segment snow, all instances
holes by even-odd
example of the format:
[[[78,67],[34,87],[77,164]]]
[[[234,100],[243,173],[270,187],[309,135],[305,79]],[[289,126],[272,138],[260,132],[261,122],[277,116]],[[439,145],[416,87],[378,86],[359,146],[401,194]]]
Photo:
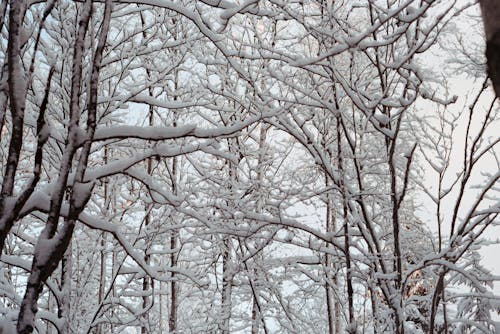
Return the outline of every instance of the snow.
[[[37,260],[36,266],[37,265],[39,269],[46,267],[50,260],[52,258],[57,246],[59,245],[60,241],[57,237],[49,239],[40,237],[35,247],[34,252],[34,256]]]
[[[379,2],[368,8],[366,1],[320,2],[204,0],[186,3],[167,0],[124,0],[114,4],[110,33],[104,49],[101,76],[90,78],[92,55],[102,22],[103,3],[88,2],[78,12],[83,24],[75,25],[75,7],[57,1],[42,30],[33,74],[26,75],[22,62],[32,57],[33,33],[46,2],[30,1],[22,28],[7,41],[12,28],[3,23],[3,46],[16,61],[9,63],[9,84],[12,104],[3,109],[0,161],[19,161],[8,173],[0,163],[2,182],[0,229],[6,241],[0,264],[0,332],[15,332],[15,318],[26,316],[20,324],[43,333],[49,321],[62,333],[69,320],[73,330],[130,332],[157,326],[167,330],[172,303],[176,302],[177,332],[217,332],[228,323],[232,333],[247,333],[254,327],[271,332],[327,333],[327,313],[338,312],[339,332],[369,331],[394,332],[394,318],[404,322],[408,332],[423,333],[428,317],[438,275],[444,274],[447,320],[437,304],[436,324],[470,325],[479,330],[493,330],[488,314],[499,306],[491,287],[499,277],[483,268],[479,253],[494,242],[481,240],[498,222],[497,112],[486,84],[457,93],[445,76],[441,83],[425,60],[431,49],[441,49],[443,36],[455,36],[446,22],[460,20],[462,9],[443,2],[422,1]],[[38,134],[44,152],[39,181],[19,213],[12,214],[34,174],[33,161],[40,93],[49,63],[56,69],[44,126]],[[71,267],[58,267],[42,285],[49,289],[26,292],[26,280],[36,283],[60,246],[65,231],[73,231],[75,208],[79,215],[71,242]],[[97,85],[97,130],[87,129],[89,82]],[[347,283],[354,284],[354,311],[349,315]],[[424,219],[416,213],[418,195],[430,197],[423,207]],[[74,280],[61,288],[61,269],[67,275],[72,268]],[[487,320],[475,321],[474,300]],[[426,225],[440,226],[440,240],[428,231]],[[14,135],[23,135],[18,149],[9,142]],[[0,3],[0,12],[21,5]],[[70,317],[58,312],[71,302]],[[402,273],[396,273],[393,266],[402,261]],[[23,299],[28,311],[18,313]],[[91,22],[87,33],[83,23],[87,17]],[[25,48],[16,45],[28,38]]]
[[[15,334],[17,333],[14,325],[13,322],[10,321],[5,319],[6,318],[0,318],[0,334]]]
[[[51,131],[50,126],[45,123],[44,124],[39,134],[39,139],[41,142],[45,142],[51,135]]]
[[[72,196],[73,204],[77,210],[81,208],[84,208],[90,197],[95,184],[94,182],[89,182],[81,183],[77,182],[73,184],[72,191]]]

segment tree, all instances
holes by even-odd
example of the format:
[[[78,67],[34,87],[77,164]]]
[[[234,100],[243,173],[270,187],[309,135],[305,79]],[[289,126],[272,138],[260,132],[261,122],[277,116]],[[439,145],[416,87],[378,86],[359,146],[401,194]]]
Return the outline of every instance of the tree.
[[[486,41],[486,55],[488,63],[488,73],[493,83],[494,88],[497,94],[499,94],[500,89],[499,72],[500,74],[499,61],[499,37],[500,27],[498,21],[498,17],[500,17],[500,7],[495,1],[483,0],[479,1],[482,10],[485,29]]]
[[[111,223],[105,223],[90,212],[89,201],[94,201],[96,183],[120,175],[139,181],[152,195],[153,201],[176,207],[181,205],[181,199],[176,193],[157,186],[136,167],[154,157],[162,159],[199,151],[221,156],[225,160],[231,156],[212,148],[219,135],[230,135],[258,120],[262,116],[255,116],[244,122],[222,125],[213,124],[211,129],[198,128],[190,124],[182,126],[140,127],[121,125],[105,126],[129,101],[152,107],[173,109],[194,108],[211,102],[188,94],[182,100],[152,96],[158,84],[167,80],[172,70],[179,71],[185,61],[182,51],[174,62],[159,66],[153,62],[151,72],[156,78],[148,78],[131,90],[141,67],[163,47],[185,46],[197,41],[183,36],[183,40],[170,39],[162,44],[148,44],[139,42],[137,32],[123,25],[137,22],[145,9],[134,5],[112,4],[110,0],[103,4],[93,4],[92,0],[81,3],[68,1],[39,3],[4,2],[2,10],[9,12],[7,57],[3,60],[9,76],[2,76],[9,87],[1,91],[9,100],[8,117],[2,112],[2,122],[10,135],[0,201],[1,213],[1,249],[15,225],[36,217],[46,222],[41,228],[32,230],[37,241],[31,243],[33,258],[31,269],[22,264],[5,261],[28,271],[27,286],[20,306],[17,327],[19,333],[28,333],[38,326],[35,321],[44,286],[58,267],[65,252],[69,250],[77,221],[112,234],[118,241],[122,250],[137,263],[136,275],[143,270],[150,277],[160,281],[169,281],[161,272],[179,271],[175,266],[155,268],[136,251],[118,228]],[[70,275],[62,273],[64,280],[61,287],[53,291],[58,304],[58,316],[63,322],[56,321],[50,316],[46,317],[59,331],[68,332]],[[168,4],[163,12],[174,9],[189,21],[200,32],[199,39],[213,40],[217,48],[222,48],[217,41],[217,33],[208,28],[197,11]],[[117,147],[116,142],[128,140],[131,144],[128,158],[113,161],[106,155],[106,165],[96,166],[94,158],[110,147]],[[173,139],[186,137],[199,138],[198,142],[185,144],[182,139],[176,143]],[[149,149],[135,145],[142,139],[155,143]],[[67,261],[63,263],[62,271],[71,271],[71,252]],[[29,137],[36,139],[36,148],[24,145]],[[153,26],[160,28],[162,23],[156,16]],[[123,43],[110,44],[109,35]],[[19,175],[20,168],[26,168],[28,173]],[[69,26],[71,16],[78,19]],[[57,152],[52,157],[46,155],[53,150]],[[31,59],[26,68],[24,59]],[[32,115],[39,115],[34,123]],[[34,164],[29,168],[29,159]]]
[[[0,28],[0,132],[1,189],[0,194],[0,310],[3,330],[16,323],[18,333],[123,332],[256,333],[418,333],[494,331],[495,296],[490,289],[496,278],[482,264],[478,251],[489,242],[482,236],[498,222],[498,112],[478,65],[465,67],[485,84],[471,86],[468,97],[455,97],[452,74],[441,76],[423,59],[435,51],[448,60],[451,25],[471,8],[450,2],[372,0],[363,2],[312,0],[298,2],[256,1],[89,1],[2,1]],[[424,216],[418,211],[423,194],[430,196]]]

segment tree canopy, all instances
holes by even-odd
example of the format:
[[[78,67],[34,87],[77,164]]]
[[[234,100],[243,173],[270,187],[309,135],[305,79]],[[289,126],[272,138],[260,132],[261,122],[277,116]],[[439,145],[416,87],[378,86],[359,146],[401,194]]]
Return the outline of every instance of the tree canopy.
[[[0,333],[336,333],[497,333],[500,302],[494,288],[499,275],[489,271],[481,257],[485,248],[499,247],[493,236],[499,225],[499,109],[494,92],[498,90],[498,5],[493,1],[480,1],[480,5],[460,1],[390,0],[312,0],[290,1],[266,0],[79,0],[1,0],[0,11]],[[486,34],[481,28],[481,7]]]

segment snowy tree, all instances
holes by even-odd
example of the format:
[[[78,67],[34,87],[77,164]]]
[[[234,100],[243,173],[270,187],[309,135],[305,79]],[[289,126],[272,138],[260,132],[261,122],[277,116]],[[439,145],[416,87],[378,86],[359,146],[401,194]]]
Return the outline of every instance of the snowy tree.
[[[481,250],[492,243],[485,234],[498,224],[498,106],[488,86],[480,51],[469,50],[454,23],[478,18],[479,7],[457,1],[346,1],[312,0],[282,2],[273,0],[127,1],[5,1],[0,1],[0,163],[1,179],[0,206],[0,330],[22,333],[323,333],[386,333],[493,332],[499,327],[492,316],[499,306],[491,287],[499,278],[489,272],[480,258]],[[490,57],[496,29],[490,2],[480,1]],[[456,68],[476,77],[465,94],[455,92]],[[442,74],[426,57],[435,57],[451,70]],[[489,59],[491,80],[496,86],[494,67]]]
[[[216,138],[233,134],[262,118],[262,115],[253,115],[244,121],[221,124],[191,120],[187,125],[136,126],[123,124],[131,121],[122,112],[135,110],[141,112],[142,106],[167,110],[189,109],[196,113],[199,107],[210,104],[210,97],[202,98],[202,93],[192,86],[178,87],[171,79],[173,75],[187,81],[197,58],[185,55],[199,40],[214,41],[213,50],[224,54],[227,50],[218,41],[219,35],[205,24],[197,8],[169,4],[152,12],[147,4],[130,5],[114,4],[109,1],[103,4],[69,2],[25,3],[14,1],[3,6],[9,12],[7,57],[3,60],[8,73],[4,77],[7,84],[2,93],[9,102],[8,112],[2,114],[3,129],[9,134],[8,153],[2,156],[6,163],[3,172],[1,206],[1,249],[16,226],[38,218],[44,223],[33,225],[27,238],[33,257],[32,265],[6,258],[5,262],[27,271],[29,275],[23,298],[13,298],[12,302],[20,306],[17,328],[22,333],[34,331],[39,303],[49,301],[43,291],[44,284],[50,285],[57,304],[58,316],[45,316],[59,331],[70,332],[70,298],[72,294],[72,238],[78,221],[89,228],[104,231],[113,235],[121,252],[114,261],[134,262],[129,275],[148,275],[146,280],[171,281],[171,272],[180,272],[197,281],[194,276],[166,263],[157,266],[138,252],[141,247],[148,253],[148,241],[134,220],[149,219],[150,206],[145,213],[137,210],[137,190],[131,193],[134,204],[130,209],[117,212],[121,226],[96,211],[98,182],[106,182],[108,187],[113,178],[129,177],[131,188],[139,187],[151,194],[149,202],[174,208],[183,206],[184,198],[148,176],[154,167],[152,159],[161,160],[195,152],[202,152],[225,159],[234,159],[230,153],[218,149]],[[186,30],[178,38],[170,33],[178,20],[184,20],[195,33],[188,36]],[[136,310],[133,297],[123,305],[137,322],[137,315],[148,312]],[[64,258],[60,281],[51,286],[51,276]],[[142,34],[147,24],[157,31],[153,35]],[[129,320],[118,317],[118,325],[128,324]],[[120,194],[116,200],[122,202],[127,199]],[[173,48],[179,49],[176,53],[167,52]],[[143,294],[143,302],[150,300]],[[116,124],[121,113],[121,124]],[[14,239],[14,247],[20,243]],[[241,68],[234,66],[242,75]]]

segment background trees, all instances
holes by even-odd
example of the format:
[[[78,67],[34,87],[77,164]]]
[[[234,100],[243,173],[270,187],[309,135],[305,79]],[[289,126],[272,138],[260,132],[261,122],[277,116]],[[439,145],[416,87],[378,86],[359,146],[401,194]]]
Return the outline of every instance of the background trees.
[[[495,331],[496,296],[490,290],[495,278],[482,266],[478,250],[488,242],[481,238],[498,220],[497,108],[486,84],[471,87],[470,98],[453,97],[453,82],[433,80],[432,67],[423,59],[433,52],[442,52],[446,28],[470,8],[455,2],[398,1],[361,3],[313,0],[300,2],[252,1],[239,4],[225,1],[85,1],[1,1],[2,65],[0,104],[2,186],[0,198],[0,239],[2,247],[1,309],[4,327],[14,322],[19,333],[71,332],[214,333],[301,333]],[[424,193],[431,199],[425,215],[417,212]],[[437,178],[432,185],[422,180]]]

